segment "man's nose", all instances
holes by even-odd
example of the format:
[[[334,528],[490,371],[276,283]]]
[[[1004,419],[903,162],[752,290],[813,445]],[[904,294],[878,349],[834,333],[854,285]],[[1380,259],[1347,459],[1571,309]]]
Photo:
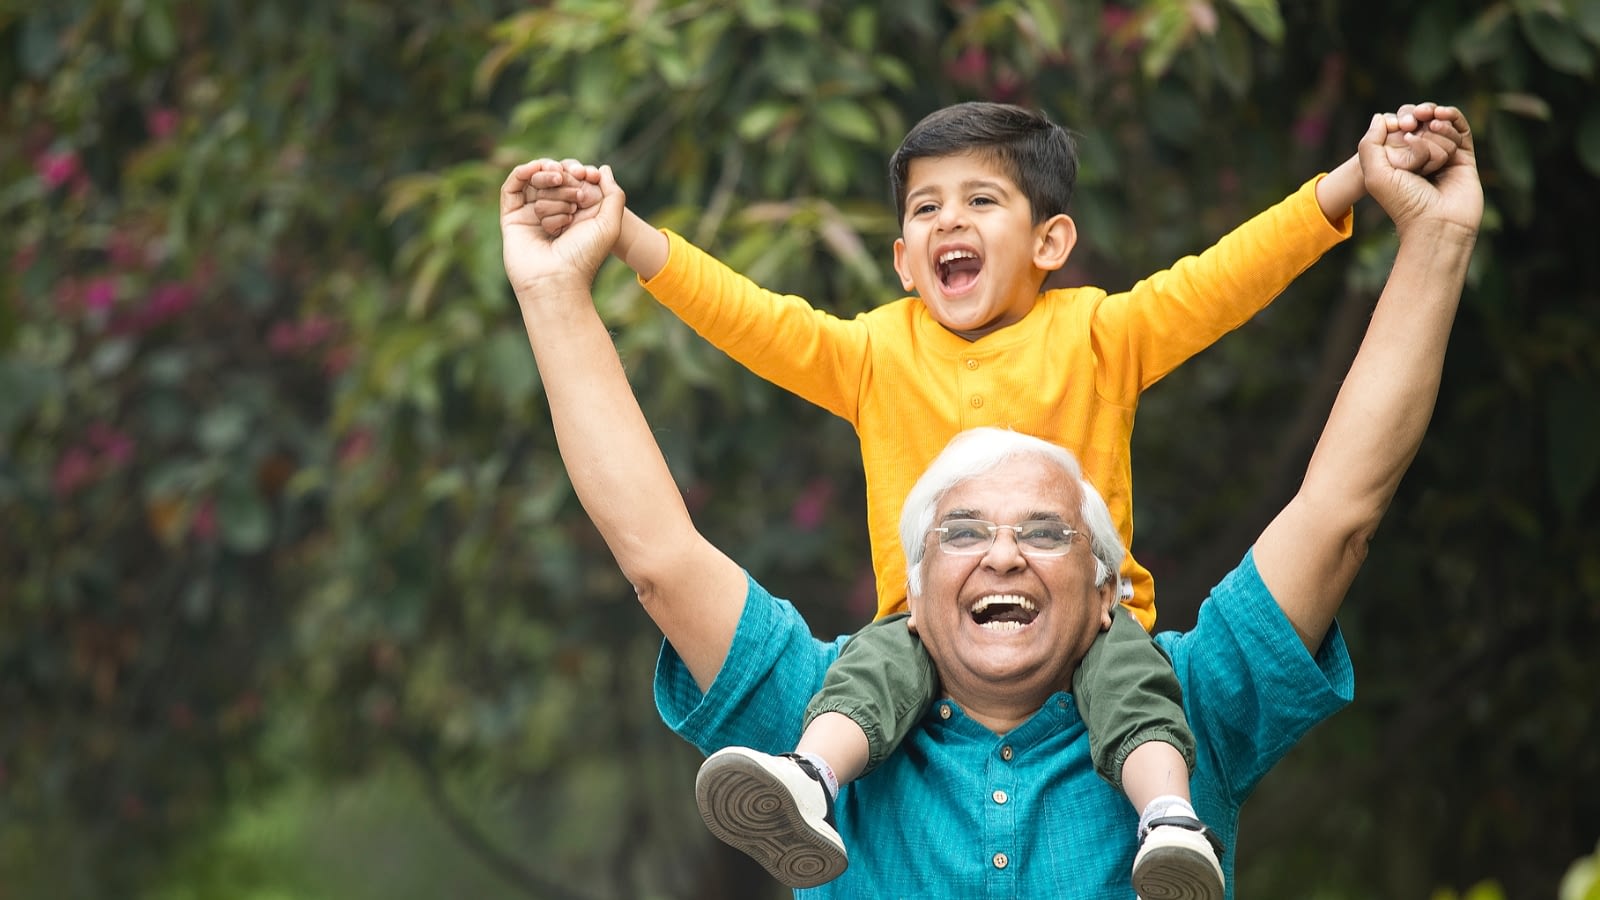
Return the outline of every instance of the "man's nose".
[[[1025,558],[1021,551],[1016,532],[1013,528],[999,528],[995,531],[993,542],[984,555],[984,565],[996,571],[1005,572],[1021,568],[1025,563]]]

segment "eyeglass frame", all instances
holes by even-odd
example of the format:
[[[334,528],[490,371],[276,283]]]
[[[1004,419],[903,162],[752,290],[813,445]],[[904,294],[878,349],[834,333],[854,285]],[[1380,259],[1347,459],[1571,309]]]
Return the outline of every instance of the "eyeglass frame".
[[[1084,533],[1058,519],[1029,519],[1013,524],[995,523],[987,520],[972,518],[955,518],[946,520],[944,524],[930,528],[928,534],[939,534],[937,545],[941,552],[954,556],[981,556],[993,548],[1000,529],[1012,530],[1017,551],[1028,558],[1059,558],[1069,554],[1075,538]],[[1026,526],[1039,526],[1041,525],[1062,529],[1064,533],[1064,544],[1060,550],[1047,550],[1028,545],[1021,537]],[[989,539],[980,546],[969,549],[953,549],[946,541],[952,527],[959,527],[963,524],[982,528]]]

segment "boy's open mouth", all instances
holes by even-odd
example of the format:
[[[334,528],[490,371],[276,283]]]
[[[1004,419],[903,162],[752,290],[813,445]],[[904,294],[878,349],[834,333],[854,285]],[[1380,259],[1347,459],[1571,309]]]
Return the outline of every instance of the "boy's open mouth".
[[[970,288],[977,278],[982,268],[982,261],[975,252],[963,248],[942,253],[937,260],[936,269],[941,284],[947,291],[960,292]]]
[[[991,630],[1012,630],[1019,629],[1031,623],[1038,616],[1038,610],[1030,600],[1018,595],[1005,594],[985,596],[972,605],[970,612],[975,624]]]

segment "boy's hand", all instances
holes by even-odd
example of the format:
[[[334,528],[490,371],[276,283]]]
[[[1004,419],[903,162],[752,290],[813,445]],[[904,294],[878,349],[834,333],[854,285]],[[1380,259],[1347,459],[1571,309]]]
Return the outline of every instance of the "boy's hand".
[[[552,237],[557,236],[573,225],[597,214],[601,199],[599,167],[583,164],[571,158],[558,162],[546,159],[536,161],[540,166],[530,174],[530,183],[533,189],[531,203],[540,225]]]
[[[1384,143],[1389,163],[1395,168],[1428,177],[1439,170],[1467,140],[1465,118],[1457,108],[1426,102],[1419,104],[1404,104],[1394,113],[1384,115],[1387,134]]]
[[[565,179],[563,164],[548,160],[535,160],[513,168],[502,188],[500,205],[504,266],[520,300],[535,296],[548,289],[580,289],[586,291],[617,239],[626,198],[613,179],[608,166],[595,170],[596,183],[591,186],[598,202],[572,218],[561,234],[555,236],[542,227],[537,209],[539,188],[534,183]]]

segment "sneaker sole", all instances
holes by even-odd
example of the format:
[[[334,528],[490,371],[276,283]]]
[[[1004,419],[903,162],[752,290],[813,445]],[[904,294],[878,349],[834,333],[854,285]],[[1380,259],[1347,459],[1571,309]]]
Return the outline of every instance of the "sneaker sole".
[[[815,829],[795,804],[793,796],[775,776],[750,757],[729,754],[708,759],[696,779],[696,801],[707,828],[720,840],[753,858],[781,883],[794,888],[813,887],[835,879],[846,870],[847,856],[843,847]]]
[[[1223,900],[1225,893],[1220,872],[1210,858],[1209,847],[1201,835],[1194,834],[1195,847],[1176,844],[1146,848],[1136,859],[1132,875],[1133,887],[1141,900]]]

